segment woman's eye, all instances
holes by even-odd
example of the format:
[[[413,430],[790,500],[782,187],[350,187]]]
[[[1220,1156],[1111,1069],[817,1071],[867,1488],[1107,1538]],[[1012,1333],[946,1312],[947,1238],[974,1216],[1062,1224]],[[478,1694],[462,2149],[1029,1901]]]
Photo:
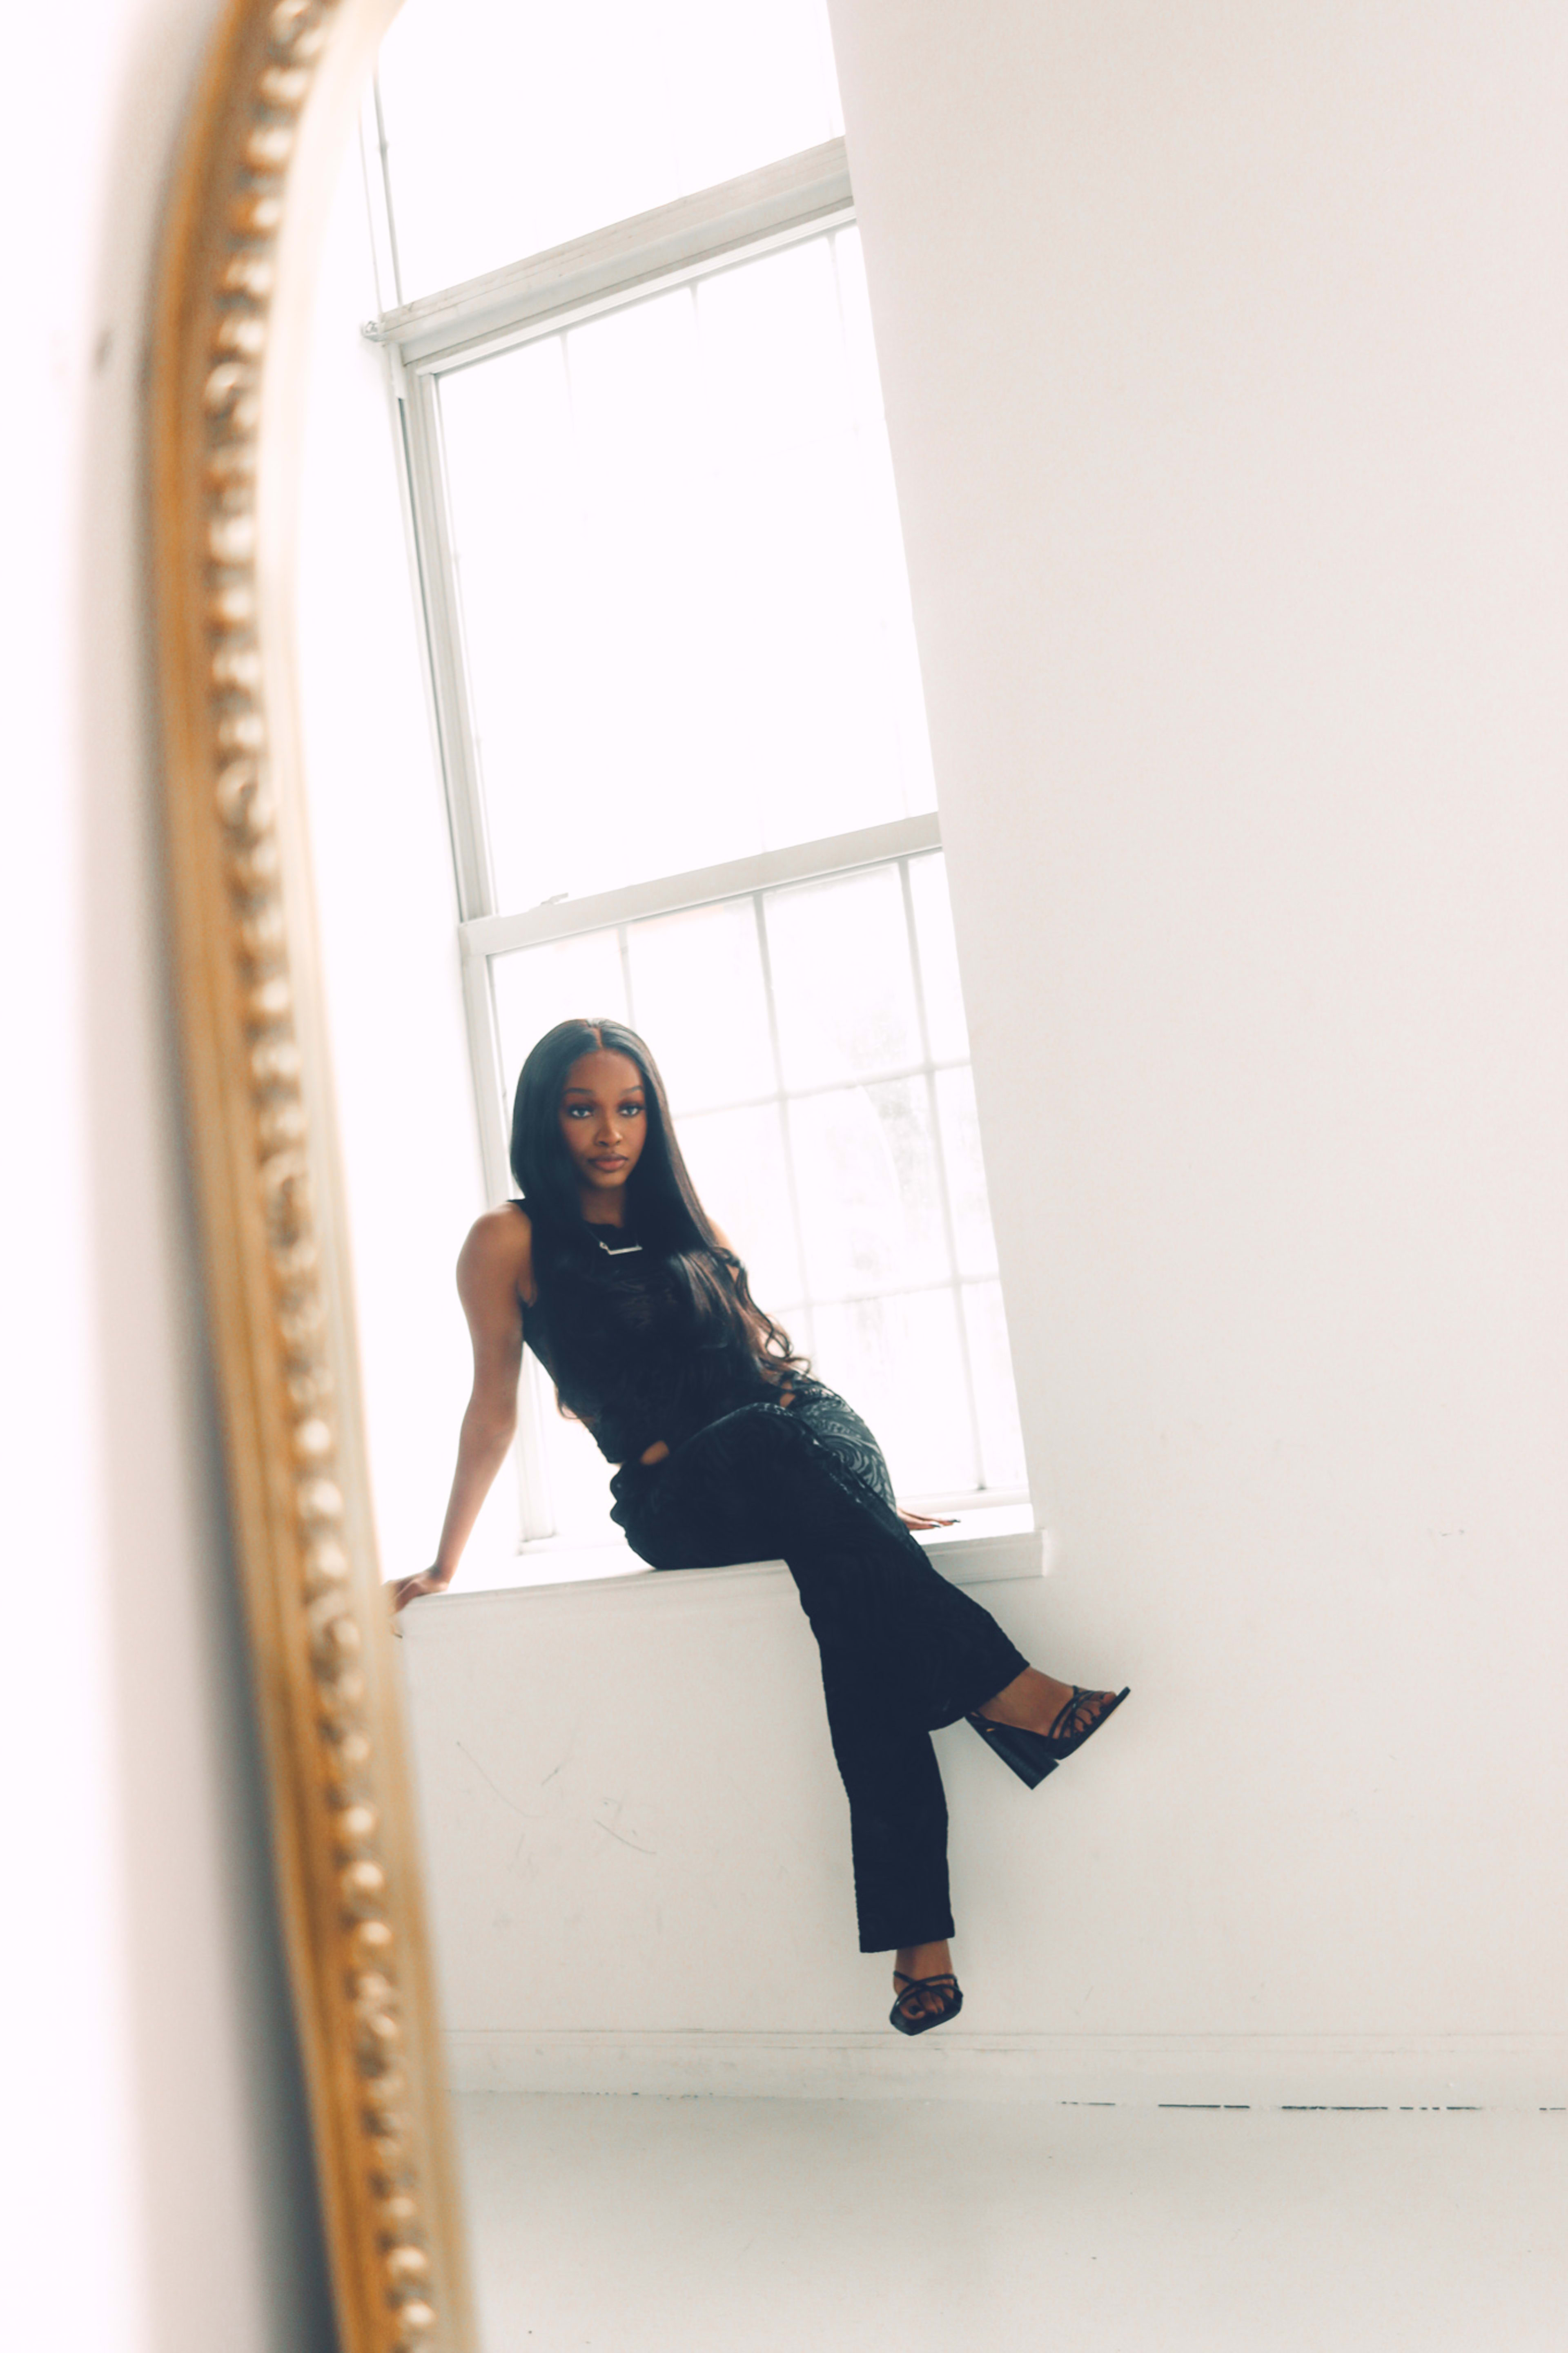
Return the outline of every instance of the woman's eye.
[[[620,1105],[619,1112],[621,1116],[628,1118],[641,1116],[644,1107],[640,1103],[629,1103]]]

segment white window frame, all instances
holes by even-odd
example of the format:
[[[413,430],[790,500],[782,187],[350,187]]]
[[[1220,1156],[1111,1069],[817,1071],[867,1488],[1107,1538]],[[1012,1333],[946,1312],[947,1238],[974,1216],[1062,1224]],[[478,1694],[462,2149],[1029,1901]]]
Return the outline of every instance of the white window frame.
[[[384,314],[361,331],[386,353],[397,410],[414,555],[437,744],[449,811],[460,924],[495,916],[497,904],[454,584],[453,541],[440,439],[437,384],[442,375],[602,312],[644,300],[854,221],[845,143],[839,139]],[[465,955],[465,1009],[475,1075],[497,1066],[494,1015],[481,969]],[[503,1182],[507,1148],[493,1103],[479,1105],[486,1184]]]
[[[505,351],[855,222],[845,142],[837,139],[468,281],[383,312],[361,332],[385,353],[402,459],[403,489],[438,757],[446,786],[457,892],[463,995],[487,1195],[499,1203],[510,1192],[506,1084],[490,975],[491,958],[515,950],[795,883],[824,880],[942,849],[934,812],[579,899],[554,900],[521,913],[498,911],[466,671],[438,409],[439,379]],[[542,1403],[538,1381],[523,1382],[518,1454],[523,1544],[532,1546],[556,1535],[538,1419]],[[373,89],[363,127],[378,279],[397,285],[396,254],[378,97]],[[1026,1501],[1024,1491],[981,1490],[989,1504]]]

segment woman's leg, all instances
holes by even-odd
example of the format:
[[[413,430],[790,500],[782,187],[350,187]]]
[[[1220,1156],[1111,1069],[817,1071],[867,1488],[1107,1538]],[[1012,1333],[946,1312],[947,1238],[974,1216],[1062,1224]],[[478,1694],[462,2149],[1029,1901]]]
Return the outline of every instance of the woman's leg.
[[[892,1911],[900,1928],[884,1938],[895,1948],[895,1987],[951,1971],[951,1906],[947,1883],[945,1799],[929,1735],[910,1736],[896,1725],[885,1744],[870,1742],[858,1689],[836,1694],[824,1672],[830,1735],[846,1788],[850,1790],[854,1873],[862,1936],[874,1936],[877,1915],[889,1912],[883,1890],[900,1891]],[[790,1409],[876,1496],[896,1511],[893,1483],[875,1435],[844,1398],[817,1381],[797,1382]],[[943,2008],[940,1994],[916,1989],[904,1996],[909,2014]],[[917,1849],[907,1860],[898,1854],[901,1836]],[[923,1882],[930,1893],[924,1901],[909,1894]],[[918,1921],[932,1932],[916,1936],[910,1926]],[[888,1804],[884,1783],[890,1777],[894,1803]]]
[[[658,1567],[693,1567],[779,1553],[790,1567],[821,1652],[831,1736],[850,1805],[861,1949],[874,1951],[936,1943],[951,1933],[945,1857],[946,1812],[928,1730],[978,1707],[1021,1674],[1027,1663],[987,1612],[934,1569],[889,1503],[791,1409],[763,1405],[744,1409],[709,1427],[650,1471],[635,1465],[616,1478],[616,1514],[637,1552]]]
[[[634,1465],[615,1478],[616,1517],[640,1555],[657,1566],[690,1567],[779,1555],[788,1563],[824,1656],[839,1652],[879,1690],[886,1691],[906,1719],[933,1729],[976,1709],[1027,1671],[1028,1662],[984,1609],[934,1567],[896,1513],[789,1409],[757,1404],[710,1424],[651,1471]]]
[[[890,1473],[875,1434],[842,1397],[811,1377],[795,1382],[789,1411],[827,1447],[841,1463],[892,1511],[897,1512],[897,1500]]]
[[[810,1378],[799,1384],[792,1410],[889,1506],[897,1509],[890,1476],[873,1433],[843,1398]],[[977,1711],[996,1723],[1047,1734],[1062,1727],[1063,1715],[1078,1702],[1074,1719],[1091,1719],[1113,1695],[1107,1693],[1085,1693],[1028,1666]]]
[[[831,1744],[849,1804],[853,1878],[860,1951],[871,1953],[942,1943],[953,1933],[947,1864],[947,1809],[931,1734],[910,1717],[862,1672],[858,1659],[836,1650],[822,1651],[823,1683]]]

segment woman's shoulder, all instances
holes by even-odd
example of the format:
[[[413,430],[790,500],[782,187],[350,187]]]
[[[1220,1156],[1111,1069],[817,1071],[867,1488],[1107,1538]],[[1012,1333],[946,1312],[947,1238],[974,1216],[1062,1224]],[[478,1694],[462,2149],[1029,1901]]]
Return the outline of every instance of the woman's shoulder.
[[[471,1228],[459,1253],[458,1271],[460,1290],[504,1283],[530,1302],[536,1296],[533,1271],[532,1226],[522,1204],[510,1201],[481,1214]]]

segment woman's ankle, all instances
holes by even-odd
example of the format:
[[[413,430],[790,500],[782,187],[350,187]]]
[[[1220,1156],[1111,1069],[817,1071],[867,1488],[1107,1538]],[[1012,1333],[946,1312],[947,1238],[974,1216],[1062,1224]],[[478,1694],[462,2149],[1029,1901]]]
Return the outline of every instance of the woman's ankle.
[[[1071,1699],[1073,1687],[1030,1667],[983,1704],[979,1712],[990,1721],[1044,1733]]]
[[[952,1969],[952,1956],[948,1941],[944,1939],[898,1948],[894,1956],[894,1967],[897,1974],[907,1978],[916,1978],[950,1973]]]

